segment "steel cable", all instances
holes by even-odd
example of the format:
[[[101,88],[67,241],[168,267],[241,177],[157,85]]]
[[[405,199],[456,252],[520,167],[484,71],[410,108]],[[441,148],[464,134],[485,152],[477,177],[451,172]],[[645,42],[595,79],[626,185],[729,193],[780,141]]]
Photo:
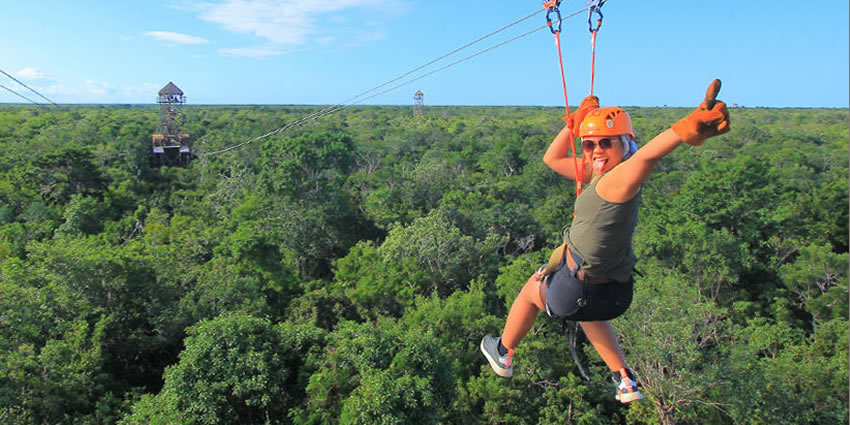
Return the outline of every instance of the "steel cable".
[[[55,106],[59,106],[56,103],[42,95],[37,91],[28,86],[11,75],[0,69],[0,73],[1,73],[5,75],[22,86],[28,89],[43,99]]]
[[[18,93],[12,89],[0,84],[0,88],[2,88],[26,100],[38,106],[42,105]]]
[[[340,111],[348,107],[390,92],[424,78],[464,62],[548,27],[548,23],[465,57],[384,90],[353,102],[351,101],[406,77],[453,54],[458,52],[528,19],[538,14],[540,9],[530,14],[436,58],[397,77],[361,93],[337,104],[312,113],[265,134],[226,148],[202,154],[201,156],[210,156],[229,151],[254,142],[280,133],[286,130]],[[561,22],[588,10],[588,6],[563,17],[558,21]]]

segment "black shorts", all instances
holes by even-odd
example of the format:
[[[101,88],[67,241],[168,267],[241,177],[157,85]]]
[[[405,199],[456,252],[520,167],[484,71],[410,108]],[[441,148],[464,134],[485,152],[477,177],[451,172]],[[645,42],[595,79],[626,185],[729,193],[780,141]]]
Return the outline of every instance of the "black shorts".
[[[572,270],[566,265],[566,261],[562,260],[560,267],[545,278],[546,292],[546,307],[548,315],[558,318],[564,318],[575,321],[603,321],[613,319],[623,314],[628,308],[632,302],[634,280],[631,276],[628,282],[613,281],[604,283],[588,283],[577,277],[577,270]],[[577,255],[572,254],[578,268],[583,262]]]

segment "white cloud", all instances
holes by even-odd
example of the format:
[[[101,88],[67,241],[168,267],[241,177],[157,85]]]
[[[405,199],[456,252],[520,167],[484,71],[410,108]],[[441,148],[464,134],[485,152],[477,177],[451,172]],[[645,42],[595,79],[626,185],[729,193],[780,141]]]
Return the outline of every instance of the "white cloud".
[[[97,82],[93,80],[86,80],[85,85],[86,91],[90,94],[96,95],[100,96],[110,94],[113,90],[113,86],[108,83]]]
[[[396,11],[400,6],[388,0],[337,0],[330,2],[319,2],[315,0],[226,0],[216,3],[209,2],[193,4],[193,8],[199,13],[201,19],[219,25],[227,31],[239,34],[249,34],[266,40],[275,46],[286,46],[290,47],[301,46],[321,38],[326,42],[329,36],[326,28],[322,28],[317,21],[322,20],[338,25],[346,21],[346,17],[329,15],[336,12],[347,12],[357,8],[372,8],[390,11]],[[286,53],[275,47],[266,48],[222,49],[223,54],[246,56],[263,56]],[[330,29],[338,32],[339,26]]]
[[[179,44],[195,45],[209,43],[206,39],[199,37],[184,34],[162,31],[155,31],[151,32],[146,32],[145,35],[149,36],[161,41]]]
[[[59,84],[53,84],[43,88],[39,92],[50,95],[64,95],[72,93],[72,92],[64,86]]]
[[[135,85],[127,86],[122,89],[123,92],[131,96],[142,95],[148,95],[152,98],[155,96],[159,89],[161,89],[164,84],[161,84],[146,82],[139,85]]]
[[[336,40],[334,37],[330,36],[321,36],[316,38],[316,42],[321,45],[325,46],[332,45]]]
[[[235,48],[225,48],[219,49],[220,53],[225,56],[248,57],[255,58],[280,55],[284,54],[285,52],[279,49],[273,47],[269,47],[257,46],[259,47]]]
[[[119,85],[90,79],[71,86],[67,86],[56,84],[36,89],[50,97],[55,101],[59,102],[84,103],[93,102],[97,103],[104,102],[133,103],[150,103],[154,102],[157,92],[165,84],[147,82],[135,84]]]
[[[38,80],[47,78],[45,74],[32,67],[27,67],[22,69],[15,73],[18,78],[28,80]]]

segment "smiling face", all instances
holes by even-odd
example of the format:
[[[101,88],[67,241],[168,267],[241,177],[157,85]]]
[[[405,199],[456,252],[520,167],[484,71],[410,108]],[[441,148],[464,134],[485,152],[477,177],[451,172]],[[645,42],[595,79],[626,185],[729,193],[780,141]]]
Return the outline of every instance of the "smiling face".
[[[588,136],[582,138],[583,155],[585,156],[586,160],[590,160],[595,174],[603,174],[609,171],[622,162],[624,154],[624,148],[618,136]]]

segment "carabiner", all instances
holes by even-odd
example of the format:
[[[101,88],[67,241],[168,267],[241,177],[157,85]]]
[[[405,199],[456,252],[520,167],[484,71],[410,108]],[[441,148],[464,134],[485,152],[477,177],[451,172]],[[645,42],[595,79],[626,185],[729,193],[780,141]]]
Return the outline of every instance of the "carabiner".
[[[557,34],[560,32],[561,24],[562,19],[560,13],[558,6],[561,0],[552,0],[547,2],[544,1],[544,7],[547,8],[546,18],[547,24],[550,30],[553,34]],[[554,12],[557,18],[553,21],[551,16]]]
[[[595,32],[599,30],[602,24],[603,16],[601,12],[601,8],[605,1],[606,0],[587,0],[588,16],[588,22],[589,30],[591,33]],[[599,16],[596,22],[596,27],[594,28],[592,17],[593,13],[595,13]]]

